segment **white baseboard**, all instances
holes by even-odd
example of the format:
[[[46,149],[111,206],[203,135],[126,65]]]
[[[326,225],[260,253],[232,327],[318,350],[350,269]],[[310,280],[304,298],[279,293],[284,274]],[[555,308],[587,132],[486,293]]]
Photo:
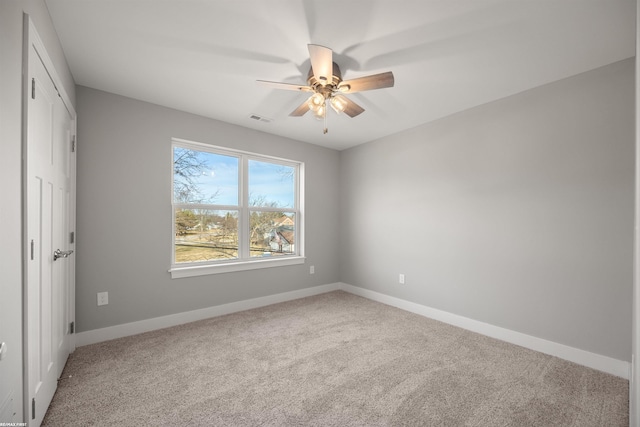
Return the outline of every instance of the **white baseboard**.
[[[457,315],[366,289],[342,283],[341,290],[395,307],[487,336],[576,363],[594,369],[614,375],[628,380],[630,375],[630,363],[539,338]]]
[[[339,282],[226,304],[109,327],[76,333],[76,346],[82,346],[182,324],[260,307],[320,294],[337,290],[341,290],[455,326],[550,355],[629,380],[631,363],[627,362],[528,335],[475,320],[366,289]]]
[[[342,283],[336,283],[308,288],[262,297],[241,301],[180,313],[98,329],[82,332],[76,334],[76,346],[82,346],[137,334],[219,316],[306,297],[342,289]]]

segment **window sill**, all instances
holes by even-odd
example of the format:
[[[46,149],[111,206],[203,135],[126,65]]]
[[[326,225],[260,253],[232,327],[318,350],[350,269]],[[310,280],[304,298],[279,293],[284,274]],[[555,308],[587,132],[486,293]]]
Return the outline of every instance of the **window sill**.
[[[227,263],[214,265],[183,266],[175,266],[169,270],[172,279],[224,273],[243,271],[266,268],[286,266],[301,264],[305,263],[305,257],[299,256],[290,256],[274,259],[263,260],[265,259]]]

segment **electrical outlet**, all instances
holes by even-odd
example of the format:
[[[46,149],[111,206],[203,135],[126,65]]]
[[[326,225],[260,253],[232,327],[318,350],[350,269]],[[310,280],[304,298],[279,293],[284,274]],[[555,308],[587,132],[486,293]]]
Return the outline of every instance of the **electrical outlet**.
[[[309,273],[310,271],[310,274],[314,274],[315,272],[315,268],[312,264],[310,267]]]
[[[97,305],[99,306],[106,305],[109,303],[108,300],[108,292],[101,292],[97,294]]]
[[[401,273],[399,275],[399,284],[405,284],[405,275]]]

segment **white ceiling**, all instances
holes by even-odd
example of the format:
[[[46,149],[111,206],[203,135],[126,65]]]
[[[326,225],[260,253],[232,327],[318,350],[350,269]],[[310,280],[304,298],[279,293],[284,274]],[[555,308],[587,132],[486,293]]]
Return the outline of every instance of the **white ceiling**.
[[[326,147],[343,149],[407,129],[463,110],[635,55],[635,0],[325,0],[319,1],[245,0],[45,0],[77,85],[82,85]],[[307,43],[330,46],[345,80],[392,70],[395,77],[395,87],[348,95],[367,111],[355,118],[328,112],[329,133],[323,136],[321,124],[309,113],[303,117],[288,116],[309,94],[267,88],[254,82],[258,79],[304,84],[309,67]],[[270,123],[249,119],[252,114],[272,119]]]

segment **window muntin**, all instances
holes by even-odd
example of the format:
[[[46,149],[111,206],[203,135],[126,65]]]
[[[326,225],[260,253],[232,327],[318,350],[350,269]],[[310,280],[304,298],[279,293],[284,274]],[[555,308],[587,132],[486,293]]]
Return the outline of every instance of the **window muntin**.
[[[300,201],[301,163],[179,140],[173,140],[173,229],[172,272],[186,267],[233,265],[302,256],[301,221]]]

